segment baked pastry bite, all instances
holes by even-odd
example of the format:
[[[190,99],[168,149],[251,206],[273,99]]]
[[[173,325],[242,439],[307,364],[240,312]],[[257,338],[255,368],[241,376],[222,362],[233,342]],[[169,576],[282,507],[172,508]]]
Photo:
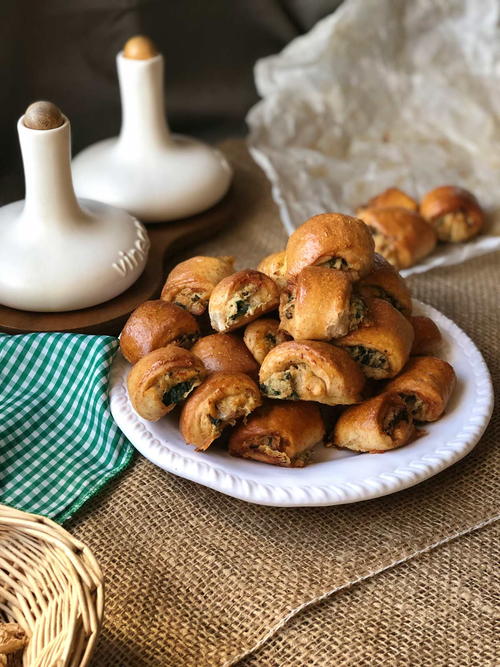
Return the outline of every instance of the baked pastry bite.
[[[484,213],[476,198],[471,192],[459,187],[447,185],[433,189],[424,196],[420,204],[420,211],[422,215],[434,228],[440,241],[453,242],[462,242],[470,239],[479,233],[484,224],[485,218]]]
[[[184,308],[194,315],[198,316],[203,314],[207,308],[209,299],[213,289],[221,280],[234,272],[234,257],[228,256],[215,257],[195,256],[176,265],[169,274],[162,290],[161,299],[174,303]]]
[[[437,242],[437,236],[432,226],[427,223],[422,216],[415,212],[401,207],[389,207],[387,208],[368,208],[359,212],[361,219],[367,224],[373,235],[375,246],[375,251],[381,255],[398,269],[410,267],[432,252]]]
[[[182,308],[174,304],[161,300],[151,300],[143,303],[132,312],[124,326],[120,338],[120,348],[124,356],[129,362],[134,363],[153,350],[172,344],[187,348],[191,347],[200,335],[198,323],[192,315]]]
[[[406,316],[410,315],[412,311],[412,306],[411,293],[405,281],[398,272],[397,269],[378,253],[375,253],[373,270],[366,276],[359,281],[358,287],[361,294],[366,297],[374,297],[383,299],[387,301],[394,307]]]
[[[222,280],[213,290],[209,302],[209,314],[212,327],[219,332],[227,332],[240,327],[277,308],[279,303],[279,290],[275,282],[262,272],[250,269],[246,269],[235,273]]]
[[[410,354],[411,356],[422,355],[434,355],[439,349],[442,342],[442,336],[438,327],[432,319],[424,316],[411,316],[410,321],[414,330],[414,340]]]
[[[328,340],[342,336],[359,326],[366,313],[366,306],[363,299],[353,288],[352,283],[346,272],[317,266],[303,268],[294,280],[288,283],[280,298],[280,327],[295,339]]]
[[[259,365],[254,358],[241,338],[234,334],[224,333],[218,333],[202,337],[195,344],[191,350],[191,352],[201,359],[206,369],[210,372],[224,371],[225,372],[241,372],[247,374],[256,380],[258,379]]]
[[[136,412],[145,419],[151,421],[156,421],[170,412],[176,404],[185,399],[195,387],[199,385],[206,376],[206,370],[201,360],[188,350],[174,345],[169,345],[152,351],[143,357],[132,367],[127,380],[129,397]]]
[[[405,403],[396,393],[385,392],[360,404],[347,408],[339,417],[333,429],[331,440],[326,446],[334,446],[361,452],[379,453],[400,447],[408,443],[414,435],[415,431],[412,416]]]
[[[386,391],[397,392],[404,401],[416,421],[433,422],[442,416],[456,383],[456,375],[451,365],[445,361],[434,357],[413,357],[408,363],[401,374],[386,385]]]
[[[365,275],[372,269],[373,262],[374,244],[370,231],[362,221],[357,218],[337,213],[326,213],[312,217],[299,227],[289,238],[286,249],[286,260],[287,278],[291,279],[298,275],[305,267],[314,265],[327,267],[347,272],[352,279],[356,280]]]
[[[267,275],[274,280],[280,289],[283,289],[286,285],[286,254],[284,250],[266,256],[257,266],[257,270]]]
[[[349,353],[352,358],[358,362],[366,376],[375,379],[391,378],[398,374],[408,360],[414,337],[413,327],[406,317],[392,306],[385,300],[374,298],[368,302],[368,312],[364,323],[356,330],[339,339],[335,340],[335,344],[340,346]]]
[[[245,417],[263,403],[257,384],[248,375],[241,373],[216,372],[210,375],[193,393],[185,403],[181,412],[179,425],[180,431],[187,444],[195,445],[198,451],[207,449],[221,434],[226,425],[234,425],[238,419]]]
[[[258,363],[260,365],[271,349],[284,342],[290,340],[290,336],[285,332],[281,330],[279,321],[271,318],[261,318],[247,325],[244,332],[243,340],[246,346]]]
[[[325,428],[318,406],[308,402],[267,401],[258,409],[244,423],[237,426],[229,438],[229,451],[231,455],[284,467],[304,467],[314,447],[323,441],[325,434]]]
[[[358,208],[356,213],[357,215],[365,209],[370,208],[401,207],[413,211],[418,211],[418,203],[406,193],[398,188],[394,187],[391,187],[373,197],[363,206]]]
[[[261,392],[270,398],[279,399],[314,401],[328,405],[349,404],[359,401],[365,382],[364,376],[359,367],[352,359],[348,353],[327,343],[314,341],[290,341],[281,344],[272,349],[265,358],[261,366],[259,374]]]

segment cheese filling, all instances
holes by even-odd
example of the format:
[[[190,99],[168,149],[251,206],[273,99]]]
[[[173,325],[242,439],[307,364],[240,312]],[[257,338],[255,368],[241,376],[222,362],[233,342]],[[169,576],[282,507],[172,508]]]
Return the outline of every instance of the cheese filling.
[[[439,239],[443,241],[458,241],[468,237],[471,228],[474,224],[473,219],[468,216],[466,211],[461,210],[450,212],[436,218],[432,221],[437,233]]]
[[[196,292],[189,288],[185,288],[176,293],[174,304],[179,306],[195,314],[201,314],[206,308],[208,300],[207,295],[200,292]]]

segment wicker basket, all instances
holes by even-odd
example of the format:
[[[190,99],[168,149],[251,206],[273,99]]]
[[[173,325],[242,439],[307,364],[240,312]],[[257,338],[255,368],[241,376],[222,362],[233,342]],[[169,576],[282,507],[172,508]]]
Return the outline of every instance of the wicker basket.
[[[0,618],[17,623],[23,627],[30,639],[23,655],[23,667],[81,667],[89,663],[98,636],[103,614],[103,584],[101,571],[90,550],[54,522],[45,518],[0,505]]]

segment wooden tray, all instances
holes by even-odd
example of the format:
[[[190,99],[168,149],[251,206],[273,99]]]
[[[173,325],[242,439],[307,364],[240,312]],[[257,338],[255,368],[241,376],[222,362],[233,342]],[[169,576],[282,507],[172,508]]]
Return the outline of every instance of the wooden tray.
[[[166,276],[165,266],[181,249],[210,237],[221,229],[230,221],[234,200],[234,187],[228,193],[221,202],[204,213],[176,222],[148,225],[148,232],[152,243],[146,267],[139,280],[125,292],[117,297],[100,305],[82,310],[60,313],[44,313],[23,311],[0,306],[0,332],[7,333],[50,332],[51,331],[117,335],[132,310],[144,301],[159,295]]]

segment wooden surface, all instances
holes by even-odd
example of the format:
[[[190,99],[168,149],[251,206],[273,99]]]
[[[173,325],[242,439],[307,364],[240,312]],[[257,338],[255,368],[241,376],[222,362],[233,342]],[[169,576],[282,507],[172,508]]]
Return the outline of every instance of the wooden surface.
[[[44,313],[23,311],[0,306],[0,332],[7,333],[47,332],[51,331],[74,332],[93,334],[118,334],[131,311],[142,302],[159,295],[166,276],[166,266],[177,252],[193,243],[207,239],[228,224],[233,209],[234,191],[233,186],[221,202],[204,213],[176,222],[146,225],[152,243],[146,267],[139,280],[125,292],[117,297],[100,305],[81,310],[62,313]]]

